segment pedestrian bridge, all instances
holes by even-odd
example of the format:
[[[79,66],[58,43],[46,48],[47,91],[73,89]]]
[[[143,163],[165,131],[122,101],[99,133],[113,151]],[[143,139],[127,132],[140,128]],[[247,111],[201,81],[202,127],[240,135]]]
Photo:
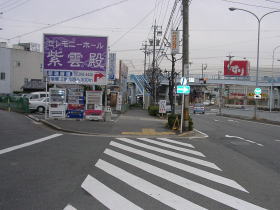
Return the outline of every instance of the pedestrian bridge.
[[[256,86],[256,77],[254,76],[240,77],[230,77],[218,75],[206,75],[204,76],[205,80],[205,84],[203,79],[201,79],[201,75],[190,75],[190,78],[194,78],[194,82],[188,84],[191,86],[203,85],[207,86],[208,85],[220,85],[218,84],[227,85],[231,85],[250,86]],[[280,87],[280,75],[275,77],[267,76],[263,76],[259,77],[258,81],[258,86],[261,87]],[[142,95],[146,83],[147,85],[148,83],[144,75],[135,75],[131,74],[129,78],[129,82],[131,82],[135,83],[137,91],[137,95],[138,94]],[[160,83],[163,85],[167,85],[169,84],[167,79],[163,78],[162,82]],[[180,81],[180,77],[177,78],[177,82],[179,85]]]

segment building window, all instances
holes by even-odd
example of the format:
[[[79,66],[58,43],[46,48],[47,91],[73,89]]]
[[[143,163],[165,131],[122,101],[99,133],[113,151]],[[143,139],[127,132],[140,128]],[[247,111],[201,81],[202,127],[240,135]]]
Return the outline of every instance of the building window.
[[[0,74],[0,80],[5,80],[5,74],[6,73],[2,72]]]

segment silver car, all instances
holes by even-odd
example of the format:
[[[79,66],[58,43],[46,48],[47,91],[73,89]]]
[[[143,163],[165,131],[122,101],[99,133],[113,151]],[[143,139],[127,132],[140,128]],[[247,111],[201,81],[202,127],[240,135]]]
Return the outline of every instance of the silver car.
[[[44,113],[46,109],[48,109],[49,102],[49,98],[47,97],[48,98],[43,98],[36,100],[29,100],[29,107],[30,111],[37,111],[41,113]]]

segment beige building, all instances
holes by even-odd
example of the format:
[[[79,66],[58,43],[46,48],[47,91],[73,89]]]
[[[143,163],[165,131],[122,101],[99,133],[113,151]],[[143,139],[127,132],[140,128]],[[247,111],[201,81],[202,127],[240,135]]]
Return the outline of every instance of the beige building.
[[[43,53],[39,52],[38,47],[36,50],[38,51],[29,51],[33,49],[24,46],[16,45],[11,48],[7,47],[6,43],[0,43],[0,94],[3,93],[7,94],[10,93],[19,92],[23,91],[22,87],[29,81],[34,79],[38,79],[43,80]]]

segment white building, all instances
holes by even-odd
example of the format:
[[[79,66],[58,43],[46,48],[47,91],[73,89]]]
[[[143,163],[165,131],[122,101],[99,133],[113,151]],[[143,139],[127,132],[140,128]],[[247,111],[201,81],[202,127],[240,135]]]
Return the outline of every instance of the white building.
[[[6,93],[6,94],[10,93],[23,91],[22,90],[23,85],[32,79],[43,79],[43,53],[39,52],[31,51],[25,47],[18,45],[12,47],[14,48],[8,48],[6,43],[0,43],[0,93]]]

